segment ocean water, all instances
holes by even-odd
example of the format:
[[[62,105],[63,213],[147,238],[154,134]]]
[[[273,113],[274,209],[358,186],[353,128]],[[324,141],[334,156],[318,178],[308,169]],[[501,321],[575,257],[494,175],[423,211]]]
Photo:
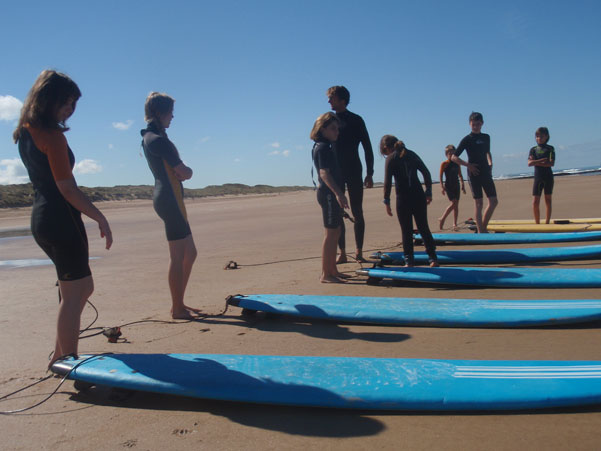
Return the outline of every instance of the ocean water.
[[[553,170],[554,176],[581,175],[597,175],[601,174],[601,167],[597,166],[590,166],[592,167],[580,168],[573,168],[556,170],[556,169]],[[519,179],[526,178],[533,178],[533,172],[531,169],[529,172],[510,174],[503,174],[499,176],[494,177],[495,180]]]

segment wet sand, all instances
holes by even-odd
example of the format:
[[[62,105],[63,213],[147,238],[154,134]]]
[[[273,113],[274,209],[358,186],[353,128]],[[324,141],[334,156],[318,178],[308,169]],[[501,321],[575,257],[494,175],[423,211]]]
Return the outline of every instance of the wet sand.
[[[601,406],[534,412],[447,414],[353,411],[241,404],[138,393],[124,399],[100,390],[79,394],[68,380],[50,400],[23,415],[0,416],[1,449],[367,449],[598,449],[601,443]],[[147,322],[121,328],[126,342],[111,344],[101,335],[81,340],[79,352],[210,353],[464,359],[601,360],[601,322],[562,328],[500,329],[450,329],[341,324],[259,316],[246,321],[234,306],[225,315],[198,322],[171,324]],[[186,203],[199,255],[193,270],[186,302],[211,314],[222,312],[227,294],[274,293],[406,297],[523,299],[567,299],[600,298],[600,289],[483,289],[382,285],[369,287],[361,276],[344,285],[319,283],[322,216],[312,191],[274,195],[203,199]],[[115,239],[112,250],[105,251],[96,227],[88,220],[91,262],[96,288],[91,300],[100,312],[95,326],[110,327],[145,319],[169,321],[169,296],[166,278],[168,251],[163,228],[149,201],[98,203],[110,221]],[[42,378],[53,343],[57,305],[56,276],[53,266],[0,267],[0,341],[3,345],[0,373],[0,397]],[[601,217],[601,176],[556,177],[553,217]],[[380,188],[365,191],[366,251],[399,249],[400,231],[397,220],[386,216]],[[497,181],[500,202],[495,219],[531,218],[531,180]],[[30,236],[0,240],[0,260],[46,259]],[[0,403],[0,411],[30,406],[54,390],[59,379],[51,378]],[[0,210],[0,229],[23,228],[29,224],[29,209]],[[447,203],[434,185],[435,199],[428,212],[433,232]],[[460,221],[473,216],[473,200],[464,194],[460,202]],[[580,261],[555,264],[561,267],[601,267],[600,261]],[[82,328],[94,319],[94,311],[87,306],[82,317]],[[347,221],[348,252],[354,253],[354,235]],[[361,266],[348,262],[340,269],[351,274]],[[241,266],[236,271],[222,269],[231,259]]]

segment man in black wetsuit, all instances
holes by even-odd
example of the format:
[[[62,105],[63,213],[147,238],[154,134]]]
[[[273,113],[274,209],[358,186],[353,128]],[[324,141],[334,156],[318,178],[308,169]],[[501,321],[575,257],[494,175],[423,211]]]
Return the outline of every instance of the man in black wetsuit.
[[[372,147],[364,121],[360,116],[347,110],[350,99],[350,92],[343,86],[332,86],[327,91],[328,101],[340,122],[339,137],[335,144],[335,149],[344,180],[342,187],[343,191],[348,190],[351,211],[354,218],[354,229],[356,245],[356,260],[364,261],[362,252],[365,228],[362,205],[364,186],[370,189],[373,185],[373,171],[374,159]],[[345,228],[343,222],[339,244],[341,253],[336,263],[343,263],[347,262],[345,240]],[[364,180],[362,173],[363,168],[359,155],[359,143],[362,144],[365,154],[365,161],[367,168],[367,174]]]

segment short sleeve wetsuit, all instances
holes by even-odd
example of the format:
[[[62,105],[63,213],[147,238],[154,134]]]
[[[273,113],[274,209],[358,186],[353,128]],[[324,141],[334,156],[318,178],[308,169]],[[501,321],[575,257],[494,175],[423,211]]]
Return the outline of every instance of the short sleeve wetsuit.
[[[461,169],[459,165],[452,161],[446,160],[442,162],[440,169],[440,177],[441,184],[444,176],[444,186],[448,197],[451,201],[455,200],[459,200],[460,196],[460,185]]]
[[[407,263],[413,264],[414,249],[413,244],[413,219],[422,238],[427,252],[431,261],[437,261],[434,241],[427,221],[427,197],[432,197],[432,179],[429,171],[419,156],[414,152],[408,149],[402,151],[396,150],[391,154],[387,156],[385,166],[384,201],[389,203],[393,177],[395,182],[396,202],[396,212],[401,227],[404,256]],[[418,171],[422,173],[426,187],[425,193],[417,174]]]
[[[465,149],[467,152],[469,163],[477,165],[479,174],[476,176],[468,172],[470,185],[474,199],[481,199],[483,196],[482,189],[486,193],[487,197],[496,197],[496,190],[492,175],[492,169],[489,165],[487,156],[490,152],[490,135],[483,133],[471,133],[463,138],[455,151],[455,155],[459,157]]]
[[[534,180],[532,192],[533,196],[540,196],[544,192],[545,195],[552,195],[554,184],[554,179],[553,172],[551,167],[535,166],[534,169]],[[538,145],[531,148],[529,154],[529,160],[537,160],[545,158],[554,163],[555,159],[555,154],[554,147],[546,144]]]
[[[332,148],[331,143],[321,141],[315,143],[312,150],[312,156],[314,164],[318,174],[319,186],[317,190],[317,199],[322,209],[324,228],[339,228],[343,222],[342,209],[339,204],[335,195],[321,178],[319,174],[320,169],[327,169],[335,182],[341,189],[343,180],[336,154]]]
[[[145,130],[140,131],[143,137],[142,146],[150,169],[155,179],[155,184],[153,196],[153,206],[160,218],[164,221],[167,240],[172,241],[183,239],[192,233],[187,219],[187,215],[183,199],[183,185],[177,177],[173,168],[182,163],[177,150],[173,143],[169,140],[164,132],[160,130],[152,121]]]
[[[54,263],[58,279],[62,281],[78,280],[91,275],[88,260],[89,254],[87,236],[80,212],[65,199],[57,187],[56,181],[72,179],[72,170],[75,160],[72,152],[62,131],[58,129],[41,129],[26,125],[21,130],[18,145],[20,156],[28,172],[34,191],[34,200],[31,219],[31,231],[36,242]]]
[[[368,176],[373,176],[374,155],[368,132],[364,120],[358,115],[346,110],[335,114],[340,122],[339,135],[334,147],[336,151],[342,174],[343,182],[340,187],[344,192],[348,189],[350,208],[355,221],[354,226],[355,241],[357,249],[363,249],[365,223],[362,206],[363,198],[363,169],[359,154],[359,143],[363,146]],[[345,249],[345,229],[343,222],[338,246]]]

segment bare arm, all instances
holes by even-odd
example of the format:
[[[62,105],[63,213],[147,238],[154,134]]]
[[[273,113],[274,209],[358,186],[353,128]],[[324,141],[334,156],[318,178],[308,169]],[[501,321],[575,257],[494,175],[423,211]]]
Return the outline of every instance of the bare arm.
[[[480,174],[478,169],[477,164],[469,163],[455,155],[452,156],[452,161],[462,166],[466,166],[468,168],[468,172],[476,175]]]
[[[65,199],[75,208],[98,223],[100,231],[100,235],[106,239],[106,249],[110,249],[113,241],[112,234],[109,224],[105,217],[93,204],[87,197],[78,187],[74,178],[56,181],[57,187]]]
[[[348,201],[340,188],[336,183],[329,170],[330,169],[319,169],[319,175],[321,179],[335,195],[340,206],[344,209],[348,209],[349,207]]]
[[[181,163],[174,167],[173,168],[174,172],[178,179],[178,180],[182,181],[190,179],[192,177],[193,173],[192,169],[187,166],[183,163]]]

